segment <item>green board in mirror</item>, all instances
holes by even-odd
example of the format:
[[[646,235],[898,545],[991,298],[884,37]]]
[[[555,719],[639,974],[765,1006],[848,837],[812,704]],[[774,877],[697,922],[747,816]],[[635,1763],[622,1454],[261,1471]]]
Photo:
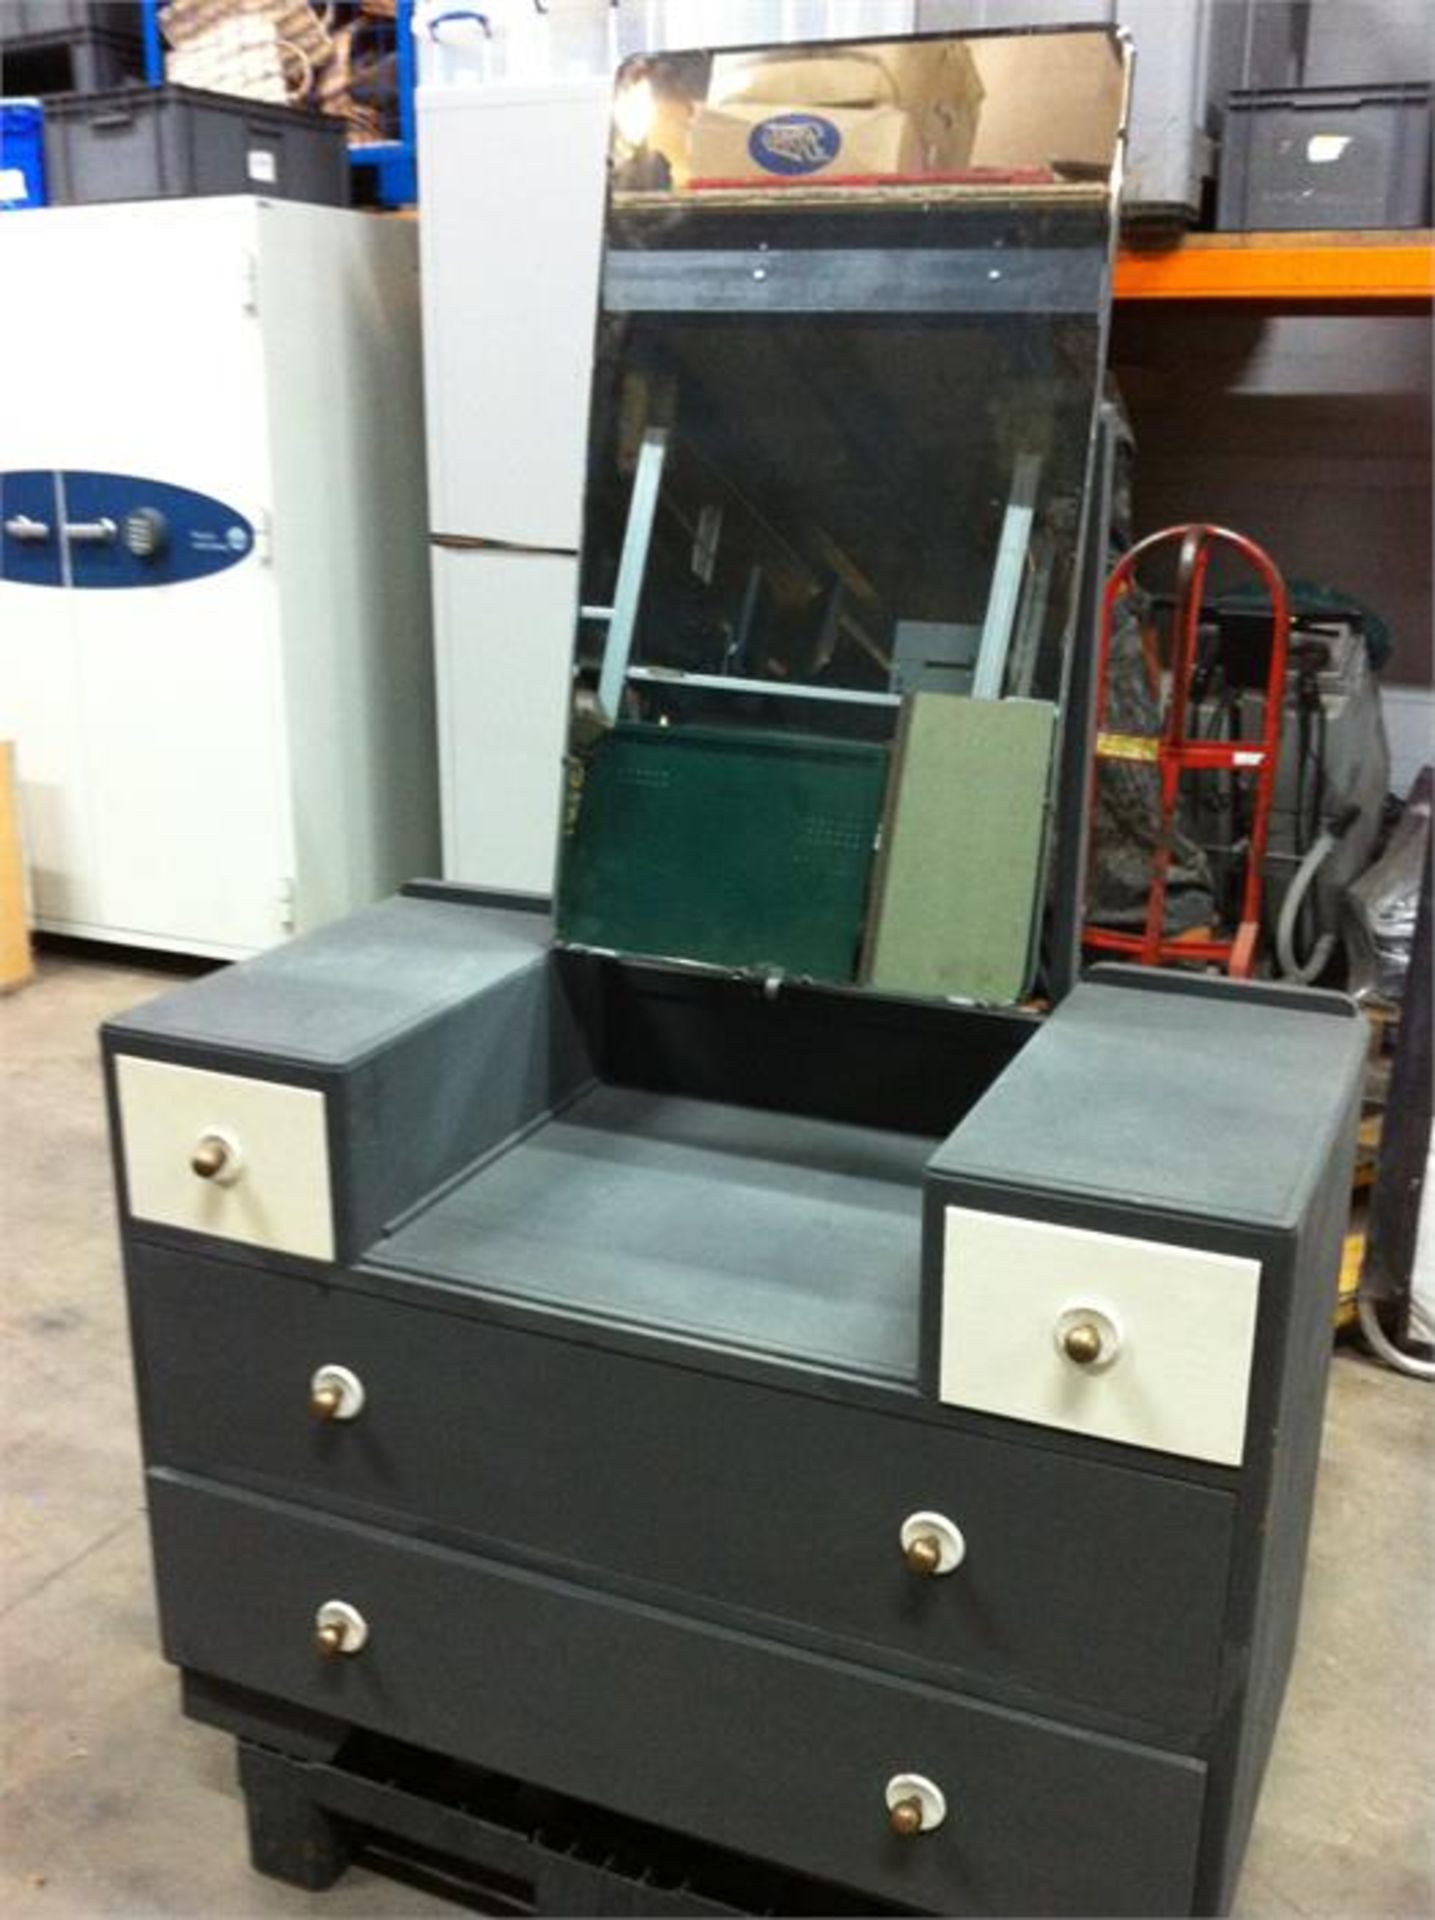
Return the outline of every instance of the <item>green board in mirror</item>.
[[[1033,990],[1052,879],[1076,836],[1052,837],[1052,804],[1069,680],[1087,603],[1080,566],[1110,297],[1110,266],[1129,63],[1120,35],[1088,29],[651,54],[625,63],[616,82],[558,898],[559,939],[574,945],[897,993],[1012,1002]]]

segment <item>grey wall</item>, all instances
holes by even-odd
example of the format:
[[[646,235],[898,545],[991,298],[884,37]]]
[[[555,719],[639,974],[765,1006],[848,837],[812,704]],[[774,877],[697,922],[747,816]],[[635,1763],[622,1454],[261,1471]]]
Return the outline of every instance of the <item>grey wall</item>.
[[[1385,680],[1423,686],[1432,684],[1431,324],[1429,315],[1377,315],[1267,318],[1224,310],[1160,308],[1134,303],[1118,310],[1112,356],[1138,439],[1136,514],[1140,532],[1192,518],[1226,523],[1263,543],[1287,576],[1320,580],[1372,603],[1394,628],[1396,651]]]

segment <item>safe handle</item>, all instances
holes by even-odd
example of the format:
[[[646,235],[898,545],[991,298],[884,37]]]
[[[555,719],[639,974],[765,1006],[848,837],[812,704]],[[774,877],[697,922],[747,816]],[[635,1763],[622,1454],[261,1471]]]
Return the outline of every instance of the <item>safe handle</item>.
[[[102,545],[111,544],[117,539],[119,530],[117,522],[107,515],[95,520],[66,522],[63,529],[65,537],[70,543],[80,545]]]
[[[35,519],[21,512],[8,518],[3,523],[5,536],[21,543],[40,543],[50,540],[53,531],[49,523]]]

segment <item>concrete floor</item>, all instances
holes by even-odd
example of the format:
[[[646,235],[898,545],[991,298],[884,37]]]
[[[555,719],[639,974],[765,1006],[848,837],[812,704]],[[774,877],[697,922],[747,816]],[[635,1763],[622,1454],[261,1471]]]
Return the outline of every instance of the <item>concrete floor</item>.
[[[0,1910],[6,1915],[384,1915],[453,1913],[438,1900],[357,1870],[326,1896],[304,1896],[249,1872],[229,1741],[178,1718],[175,1679],[156,1654],[131,1383],[94,1038],[98,1021],[173,983],[155,972],[51,956],[34,985],[0,1003],[0,1252],[4,1259],[2,1622],[0,1648],[5,1734]],[[1435,1763],[1431,1477],[1435,1393],[1343,1350],[1335,1364],[1300,1651],[1239,1899],[1241,1916],[1432,1914]]]

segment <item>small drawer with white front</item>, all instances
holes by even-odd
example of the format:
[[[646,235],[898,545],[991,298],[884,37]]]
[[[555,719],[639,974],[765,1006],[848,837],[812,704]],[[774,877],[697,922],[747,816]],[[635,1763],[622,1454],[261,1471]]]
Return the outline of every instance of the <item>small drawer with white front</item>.
[[[1255,1259],[951,1206],[945,1210],[939,1393],[943,1403],[1232,1467],[1242,1461],[1260,1282],[1260,1264]]]
[[[325,1094],[320,1091],[120,1054],[115,1061],[120,1138],[129,1208],[133,1218],[281,1252],[325,1260],[335,1258]]]

